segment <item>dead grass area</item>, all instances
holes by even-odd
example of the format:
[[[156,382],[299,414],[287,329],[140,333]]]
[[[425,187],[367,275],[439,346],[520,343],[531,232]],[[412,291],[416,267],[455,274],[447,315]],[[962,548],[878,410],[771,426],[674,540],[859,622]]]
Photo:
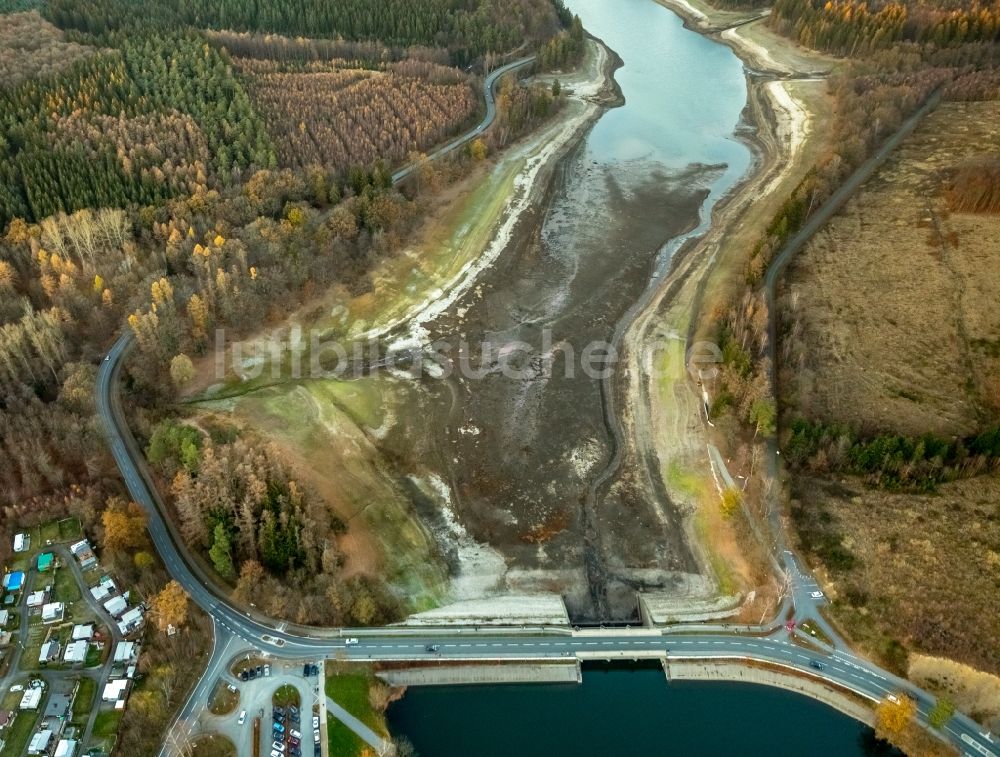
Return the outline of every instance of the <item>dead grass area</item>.
[[[979,671],[951,660],[923,655],[912,655],[909,667],[909,677],[916,684],[940,696],[947,696],[955,705],[959,711],[966,712],[995,731],[1000,730],[1000,677]]]
[[[832,616],[863,650],[901,674],[907,672],[906,649],[949,658],[995,674],[1000,673],[1000,503],[1000,476],[985,476],[943,484],[936,494],[918,495],[867,489],[859,480],[847,479],[834,483],[804,476],[796,481],[792,510],[804,547],[820,564],[819,574],[832,601]]]
[[[66,41],[62,31],[46,21],[35,11],[0,15],[0,87],[13,87],[28,78],[53,74],[95,53],[96,49]]]
[[[945,436],[972,433],[1000,410],[1000,308],[996,294],[1000,286],[1000,216],[949,213],[941,185],[948,170],[1000,141],[1000,102],[943,104],[906,140],[894,156],[792,262],[781,286],[779,307],[783,315],[781,384],[786,405],[812,420],[846,423],[864,432],[889,431],[912,435],[930,432]]]

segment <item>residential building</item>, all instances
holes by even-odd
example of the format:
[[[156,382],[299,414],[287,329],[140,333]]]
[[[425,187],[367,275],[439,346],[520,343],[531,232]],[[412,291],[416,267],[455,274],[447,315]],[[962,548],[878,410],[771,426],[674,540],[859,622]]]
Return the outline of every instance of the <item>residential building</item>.
[[[60,739],[56,747],[53,757],[74,757],[76,753],[78,742],[73,739]]]
[[[10,612],[6,609],[2,609],[0,612],[0,627],[5,627],[9,621],[10,617]]]
[[[92,548],[88,541],[84,539],[70,546],[70,550],[83,569],[87,569],[96,565],[97,561],[96,557],[93,552]]]
[[[36,591],[29,594],[27,600],[27,608],[41,608],[47,601],[48,597],[48,593],[47,589],[42,589],[37,591]]]
[[[90,588],[90,591],[95,600],[100,602],[103,601],[113,593],[113,585],[110,586],[106,584],[102,583]]]
[[[20,591],[24,584],[25,574],[23,571],[16,571],[14,572],[8,573],[4,576],[3,585],[6,590],[10,592],[16,592]]]
[[[34,734],[29,744],[28,751],[28,755],[39,755],[47,753],[53,737],[53,732],[48,729],[44,729]]]
[[[0,731],[1,731],[11,725],[16,715],[16,711],[10,710],[0,710]]]
[[[59,642],[54,640],[43,643],[40,649],[38,661],[43,664],[45,663],[57,661],[59,659],[60,651],[60,646]]]
[[[116,703],[116,708],[119,709],[123,708],[130,682],[128,679],[112,679],[105,686],[102,695],[103,702],[112,702]]]
[[[139,647],[136,642],[128,641],[117,642],[115,647],[113,659],[114,663],[127,664],[135,663],[138,658],[138,653]]]
[[[37,559],[37,568],[40,573],[49,571],[52,567],[54,560],[54,555],[50,551],[39,555]]]
[[[72,640],[76,641],[81,640],[89,640],[93,638],[94,634],[94,624],[78,624],[74,626],[72,633]]]
[[[129,610],[122,615],[118,624],[119,629],[122,634],[126,635],[137,629],[142,625],[143,619],[143,612],[140,605]]]
[[[76,664],[81,664],[85,662],[90,643],[86,640],[74,641],[67,645],[63,658],[65,663]]]
[[[126,611],[128,606],[125,598],[121,596],[115,596],[104,603],[104,606],[108,613],[114,617],[119,618]]]
[[[26,533],[17,533],[14,538],[14,552],[19,553],[28,551],[30,548],[30,536]]]
[[[52,623],[62,621],[65,610],[65,605],[61,602],[52,602],[42,606],[42,619],[43,623]]]
[[[19,707],[20,710],[37,710],[40,704],[43,692],[43,688],[39,686],[37,687],[29,687],[24,692]]]

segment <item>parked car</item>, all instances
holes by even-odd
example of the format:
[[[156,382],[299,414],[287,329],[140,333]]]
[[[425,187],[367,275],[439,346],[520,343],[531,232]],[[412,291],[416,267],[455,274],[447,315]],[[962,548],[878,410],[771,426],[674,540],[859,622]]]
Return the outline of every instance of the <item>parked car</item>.
[[[271,668],[270,664],[266,664],[264,667],[264,676],[266,677],[270,677],[271,673]]]
[[[289,731],[289,736],[292,738],[297,739],[301,739],[301,734],[298,730],[294,730],[294,729]]]
[[[273,749],[272,749],[270,753],[269,757],[283,757],[283,753]]]
[[[311,664],[310,667],[311,671],[311,675],[316,676],[318,675],[319,671],[319,666],[316,664]]]
[[[281,741],[275,740],[272,744],[272,748],[284,754],[285,748],[285,744]]]
[[[248,675],[248,670],[244,670],[239,673],[239,677],[241,681],[247,681],[249,676]]]
[[[320,719],[318,715],[312,715],[312,726],[314,731],[318,731],[320,727]]]
[[[289,747],[297,748],[300,746],[301,742],[299,738],[293,736],[288,739]]]
[[[263,672],[263,667],[262,665],[258,665],[255,669],[256,676],[258,677],[262,676]]]
[[[238,725],[242,725],[245,723],[247,715],[247,711],[246,710],[242,710],[238,718]]]
[[[278,732],[284,733],[285,729],[283,725],[279,722],[275,722],[273,727],[275,731],[280,731]]]

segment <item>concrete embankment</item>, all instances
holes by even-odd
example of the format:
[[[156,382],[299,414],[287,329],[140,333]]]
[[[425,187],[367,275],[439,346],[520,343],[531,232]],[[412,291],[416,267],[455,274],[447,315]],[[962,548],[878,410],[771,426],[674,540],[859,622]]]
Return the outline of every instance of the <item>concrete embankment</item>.
[[[484,665],[444,665],[380,671],[377,675],[392,686],[415,686],[516,683],[582,683],[582,675],[579,661],[574,659],[556,663],[527,663]]]
[[[668,680],[728,681],[772,686],[813,698],[867,725],[874,725],[874,712],[859,697],[818,679],[787,672],[777,667],[748,666],[745,662],[734,660],[666,660],[664,666]]]

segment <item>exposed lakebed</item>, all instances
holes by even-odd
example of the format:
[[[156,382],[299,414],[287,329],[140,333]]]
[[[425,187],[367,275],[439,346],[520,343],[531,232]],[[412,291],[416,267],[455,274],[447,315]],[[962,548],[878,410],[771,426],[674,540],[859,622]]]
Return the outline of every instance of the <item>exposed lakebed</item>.
[[[606,402],[612,384],[599,378],[601,343],[614,343],[644,297],[652,292],[681,236],[703,226],[713,204],[739,181],[750,165],[750,150],[733,136],[747,97],[742,65],[729,49],[684,28],[677,17],[649,0],[579,0],[570,4],[588,30],[621,55],[625,64],[615,72],[626,103],[603,113],[575,148],[558,162],[544,206],[522,218],[516,236],[499,258],[451,308],[424,326],[428,340],[467,345],[467,369],[446,378],[425,377],[419,432],[407,425],[405,440],[391,433],[385,442],[406,460],[446,486],[449,506],[472,539],[497,550],[508,564],[500,588],[516,591],[552,590],[564,595],[575,619],[598,619],[631,617],[637,587],[670,589],[698,570],[671,503],[637,485],[635,471],[617,460],[614,411]]]

